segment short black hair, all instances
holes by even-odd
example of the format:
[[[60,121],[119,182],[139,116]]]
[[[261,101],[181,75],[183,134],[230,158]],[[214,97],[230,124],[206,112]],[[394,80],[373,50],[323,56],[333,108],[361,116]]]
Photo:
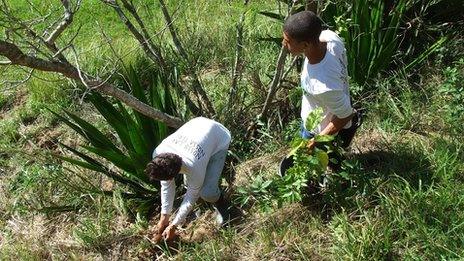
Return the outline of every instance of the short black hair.
[[[302,11],[292,15],[285,21],[283,29],[286,34],[293,39],[299,42],[306,41],[313,42],[318,42],[320,34],[322,30],[322,21],[314,12],[310,11]]]
[[[151,182],[163,180],[170,180],[174,178],[180,171],[182,164],[182,158],[174,153],[162,153],[157,155],[153,160],[148,163],[146,167],[144,172],[148,177]]]

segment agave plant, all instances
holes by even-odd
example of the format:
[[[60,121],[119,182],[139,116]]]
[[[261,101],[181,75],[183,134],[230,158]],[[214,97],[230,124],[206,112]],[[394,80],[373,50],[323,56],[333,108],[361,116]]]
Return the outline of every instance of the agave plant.
[[[387,4],[388,1],[343,1],[329,2],[322,12],[323,19],[335,28],[339,34],[344,40],[348,58],[348,68],[350,77],[361,86],[389,67],[394,59],[402,40],[402,27],[405,23],[404,19],[407,11],[418,6],[429,7],[423,2],[416,0],[401,0],[392,2]],[[409,63],[403,69],[409,69],[423,61],[428,56],[440,47],[444,42],[445,38],[441,38],[416,57],[409,57]]]
[[[348,68],[349,74],[353,81],[362,86],[387,69],[392,65],[393,59],[398,53],[398,49],[402,40],[402,28],[405,24],[405,16],[407,12],[417,8],[422,9],[428,9],[433,5],[417,0],[384,1],[382,0],[356,1],[339,0],[335,1],[329,1],[321,6],[321,17],[328,25],[338,32],[344,40],[348,58]],[[442,46],[446,38],[440,38],[420,53],[416,53],[413,57],[409,57],[408,64],[401,68],[407,70],[419,64],[423,61],[431,54]],[[280,23],[284,23],[284,18],[283,14],[263,11],[260,14]],[[260,40],[273,42],[280,46],[282,39],[281,35],[277,37],[267,36],[258,39]],[[293,12],[298,12],[304,10],[304,6],[298,0],[295,5]],[[442,0],[436,0],[432,3],[447,2]],[[411,46],[414,39],[410,39]]]
[[[129,110],[118,101],[111,101],[97,92],[92,92],[87,97],[101,116],[103,116],[107,124],[117,137],[112,139],[106,135],[93,124],[66,110],[63,115],[53,112],[59,119],[83,137],[89,145],[82,145],[80,149],[75,149],[65,144],[61,145],[77,157],[56,155],[61,159],[74,165],[105,175],[121,186],[125,196],[134,199],[143,199],[148,207],[158,196],[159,184],[152,184],[144,174],[144,168],[150,160],[153,149],[171,132],[170,128],[163,123],[149,118],[134,110]],[[151,75],[146,84],[142,84],[140,78],[135,69],[131,66],[127,70],[123,87],[143,102],[171,115],[178,115],[169,87],[169,80],[156,72]],[[115,191],[104,191],[105,194],[114,194]]]

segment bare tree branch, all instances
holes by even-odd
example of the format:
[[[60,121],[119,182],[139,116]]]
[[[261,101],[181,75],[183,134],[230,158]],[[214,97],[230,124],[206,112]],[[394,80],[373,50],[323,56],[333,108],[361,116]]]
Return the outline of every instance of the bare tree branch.
[[[239,21],[236,26],[237,30],[236,41],[237,39],[234,66],[233,70],[231,87],[229,91],[229,97],[228,106],[229,110],[233,109],[235,102],[239,79],[241,78],[243,67],[242,53],[243,47],[243,30],[246,11],[241,14]],[[248,0],[245,0],[244,3],[245,7],[248,3]]]
[[[60,55],[66,50],[72,46],[72,44],[79,33],[81,28],[82,28],[82,25],[80,25],[73,37],[72,36],[68,43],[68,44],[61,48],[55,53],[53,54],[52,58],[55,58]]]
[[[4,56],[10,60],[12,65],[19,65],[42,71],[57,72],[68,78],[79,81],[84,78],[88,86],[99,86],[96,90],[102,93],[113,97],[121,101],[130,107],[149,117],[166,123],[168,126],[176,128],[180,127],[184,123],[180,119],[157,110],[142,102],[133,96],[120,89],[115,87],[108,83],[85,74],[81,72],[76,68],[70,64],[59,61],[48,61],[35,57],[24,54],[16,45],[2,40],[0,40],[0,55]]]
[[[175,28],[168,10],[166,5],[163,0],[159,0],[161,7],[162,12],[167,24],[168,24],[168,28],[175,46],[181,56],[184,60],[189,61],[188,55],[179,39],[177,35],[176,28]]]
[[[63,19],[45,41],[47,43],[50,45],[54,44],[56,40],[65,29],[72,23],[74,14],[75,11],[71,10],[71,5],[69,1],[70,0],[61,0],[62,4],[64,8],[64,17]],[[81,3],[81,0],[77,1],[77,5],[76,12],[79,7],[80,7]]]
[[[188,55],[183,46],[177,35],[177,33],[166,5],[164,0],[159,0],[162,12],[171,35],[171,37],[178,52],[182,58],[186,61],[187,65],[187,72],[192,79],[192,88],[194,92],[198,95],[206,107],[208,116],[213,116],[215,113],[214,107],[209,99],[207,94],[203,88],[198,76],[194,69],[191,66],[191,62],[189,59]]]
[[[306,0],[305,8],[306,10],[314,12],[315,13],[319,13],[317,12],[318,8],[318,0]]]
[[[296,63],[299,58],[298,56],[295,56],[292,61],[290,65],[290,67],[289,65],[287,69],[283,74],[281,80],[281,82],[285,80],[286,79],[288,75],[291,71],[293,67]]]
[[[141,18],[138,14],[133,4],[123,0],[123,4],[126,9],[128,9],[131,14],[136,20],[140,27],[143,33],[138,32],[138,31],[132,23],[130,23],[120,7],[114,5],[117,5],[117,2],[110,0],[101,0],[106,4],[112,6],[118,14],[120,18],[131,32],[142,47],[142,48],[149,58],[155,63],[159,64],[161,68],[166,68],[167,66],[164,61],[159,47],[155,45],[151,39],[156,35],[150,36]],[[175,87],[182,97],[184,98],[186,105],[193,114],[196,115],[200,114],[200,110],[180,84],[174,83]],[[122,58],[119,58],[111,44],[109,37],[101,30],[103,35],[114,54],[122,61]],[[160,30],[160,32],[164,31],[168,26],[167,24],[164,29]]]
[[[130,2],[130,3],[125,0],[121,0],[121,3],[122,1],[124,7],[130,12],[135,19],[139,26],[142,32],[144,37],[155,51],[161,55],[161,51],[156,47],[152,41],[147,29],[144,23],[138,13],[132,2]]]
[[[29,26],[25,23],[11,14],[7,14],[9,17],[11,19],[16,23],[33,39],[45,45],[50,52],[55,53],[53,54],[58,53],[57,56],[56,56],[60,61],[65,63],[69,63],[65,57],[60,53],[55,43],[56,42],[47,42],[44,38],[39,35]],[[27,44],[29,44],[31,48],[35,49],[41,52],[35,44],[29,43]]]
[[[280,80],[283,73],[285,62],[288,52],[286,48],[282,46],[277,61],[276,70],[273,78],[269,88],[265,103],[258,118],[261,119],[266,118],[271,103],[277,91],[280,84]]]
[[[267,115],[271,103],[277,91],[280,86],[286,59],[288,52],[288,50],[282,45],[277,61],[276,68],[274,76],[271,82],[265,102],[260,114],[258,115],[258,119],[266,119]],[[292,1],[289,5],[287,14],[285,18],[286,19],[292,14],[294,5],[296,1]]]
[[[2,90],[7,90],[15,88],[21,85],[26,83],[26,82],[30,80],[33,75],[34,69],[30,69],[26,77],[22,80],[18,81],[6,81],[2,82],[2,85],[8,86]]]
[[[149,38],[147,38],[141,33],[137,29],[123,11],[118,3],[114,0],[100,0],[104,3],[112,7],[118,15],[120,19],[126,26],[136,39],[142,47],[145,52],[152,60],[156,62],[162,67],[166,67],[166,65],[162,55],[160,49],[153,44]]]

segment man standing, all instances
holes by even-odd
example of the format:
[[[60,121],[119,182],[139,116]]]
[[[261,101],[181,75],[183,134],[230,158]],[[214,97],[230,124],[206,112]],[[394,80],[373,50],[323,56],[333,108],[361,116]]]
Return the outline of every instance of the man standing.
[[[153,159],[147,166],[145,172],[152,181],[161,180],[161,216],[158,225],[158,241],[162,236],[167,240],[172,240],[175,236],[176,227],[182,225],[199,197],[208,202],[213,203],[218,213],[219,223],[228,218],[228,207],[219,188],[219,183],[231,137],[229,130],[219,123],[203,117],[199,117],[191,120],[165,139],[161,143],[153,152]],[[172,211],[175,195],[175,177],[180,173],[185,174],[184,179],[187,189],[176,216],[170,224],[169,219]]]
[[[301,134],[303,138],[310,139],[317,133],[324,135],[334,135],[339,134],[342,140],[342,146],[347,147],[354,135],[354,129],[349,127],[356,124],[351,122],[354,115],[354,110],[351,105],[348,82],[346,51],[343,42],[335,32],[328,30],[322,30],[322,20],[310,11],[303,11],[290,16],[285,22],[283,32],[283,44],[293,55],[304,54],[305,59],[301,75],[301,83],[303,90],[301,116],[303,121]],[[307,130],[304,128],[306,119],[310,112],[317,108],[322,108],[324,116],[323,120],[315,130]],[[308,142],[308,148],[312,149],[315,145],[314,141]]]

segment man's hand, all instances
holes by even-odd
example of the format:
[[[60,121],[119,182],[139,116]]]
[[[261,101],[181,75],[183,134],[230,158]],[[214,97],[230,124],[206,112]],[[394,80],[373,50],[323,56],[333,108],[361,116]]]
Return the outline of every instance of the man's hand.
[[[169,215],[163,214],[161,214],[161,216],[156,228],[154,235],[152,236],[152,240],[157,244],[161,241],[163,236],[162,235],[164,231],[169,225]]]
[[[171,224],[166,228],[162,234],[165,240],[167,241],[171,241],[175,238],[176,226],[176,225]]]
[[[317,143],[313,140],[315,139],[311,139],[307,144],[306,147],[310,153],[311,153],[314,148],[316,144]]]
[[[162,234],[165,229],[169,226],[169,215],[165,214],[161,214],[160,220],[159,220],[157,228],[157,232],[160,234]]]

